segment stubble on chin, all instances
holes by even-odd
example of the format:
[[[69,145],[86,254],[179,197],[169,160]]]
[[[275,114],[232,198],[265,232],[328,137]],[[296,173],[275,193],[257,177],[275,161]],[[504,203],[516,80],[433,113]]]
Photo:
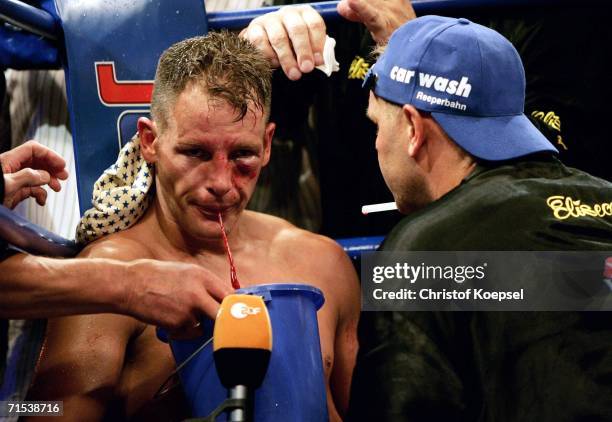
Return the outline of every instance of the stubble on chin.
[[[425,207],[434,201],[434,196],[432,191],[426,181],[425,178],[419,175],[415,175],[399,194],[394,195],[398,210],[403,214],[409,214],[419,210]]]

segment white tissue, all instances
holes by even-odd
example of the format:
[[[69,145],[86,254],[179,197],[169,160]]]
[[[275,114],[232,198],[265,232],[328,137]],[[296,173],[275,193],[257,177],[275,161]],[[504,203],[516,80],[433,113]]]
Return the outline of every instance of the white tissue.
[[[325,73],[328,77],[332,75],[330,73],[339,71],[339,64],[335,58],[335,47],[336,43],[335,39],[330,37],[326,35],[326,38],[324,46],[323,56],[324,60],[324,64],[315,67]]]

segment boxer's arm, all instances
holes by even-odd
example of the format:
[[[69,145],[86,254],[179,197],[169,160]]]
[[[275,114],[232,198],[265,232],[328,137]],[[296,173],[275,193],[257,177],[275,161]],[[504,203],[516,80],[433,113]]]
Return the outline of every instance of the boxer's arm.
[[[57,318],[49,321],[46,340],[35,379],[28,396],[28,400],[52,400],[63,401],[63,415],[66,420],[97,421],[104,417],[107,406],[115,397],[115,391],[120,379],[129,340],[138,328],[139,324],[134,319],[123,316],[107,314]]]
[[[179,331],[194,324],[201,315],[212,317],[216,315],[220,300],[231,291],[230,287],[204,268],[195,265],[176,262],[164,262],[147,259],[139,259],[129,262],[123,262],[116,259],[99,258],[93,259],[56,259],[18,253],[0,262],[0,318],[43,318],[92,313],[114,313],[130,315],[144,322],[162,326],[172,331]],[[105,256],[121,256],[112,253]]]
[[[345,415],[348,407],[352,375],[358,348],[357,335],[357,324],[359,320],[360,304],[360,286],[354,267],[346,253],[338,246],[336,252],[338,258],[334,270],[337,284],[335,285],[334,292],[338,305],[338,324],[336,328],[336,337],[334,347],[334,364],[331,375],[330,384],[336,406],[341,415]]]
[[[358,346],[356,330],[360,312],[360,287],[356,272],[349,258],[339,245],[330,240],[328,250],[324,251],[329,260],[326,266],[328,284],[326,288],[326,302],[335,306],[337,313],[337,320],[334,344],[334,361],[329,382],[335,406],[340,415],[344,415],[348,407],[352,374],[355,363]]]
[[[120,300],[127,290],[126,286],[120,282],[120,275],[127,272],[128,264],[114,260],[100,259],[85,260],[81,259],[57,259],[18,253],[0,261],[0,318],[17,318],[26,319],[56,317],[80,313],[111,312],[120,312]],[[85,287],[87,279],[92,282]]]
[[[120,380],[129,341],[144,326],[131,317],[109,314],[97,314],[49,319],[46,338],[34,382],[28,394],[28,400],[54,400],[63,401],[64,417],[68,420],[80,420],[95,421],[103,418],[111,401],[115,398],[116,390]],[[82,256],[90,258],[119,258],[123,260],[131,260],[141,258],[143,252],[120,241],[101,241],[93,244],[82,252]]]

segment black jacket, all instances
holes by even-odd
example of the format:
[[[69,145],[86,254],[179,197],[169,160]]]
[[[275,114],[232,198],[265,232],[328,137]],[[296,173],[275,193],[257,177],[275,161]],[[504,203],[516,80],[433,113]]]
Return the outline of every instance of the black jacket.
[[[437,420],[470,421],[551,421],[612,420],[612,316],[606,312],[363,312],[359,327],[360,348],[353,380],[349,420],[404,421]],[[544,161],[521,161],[500,166],[480,166],[460,186],[429,206],[405,218],[387,237],[381,249],[385,251],[582,250],[612,251],[612,184],[549,159]],[[610,204],[600,217],[569,217],[549,205],[552,196],[570,197],[584,205]]]

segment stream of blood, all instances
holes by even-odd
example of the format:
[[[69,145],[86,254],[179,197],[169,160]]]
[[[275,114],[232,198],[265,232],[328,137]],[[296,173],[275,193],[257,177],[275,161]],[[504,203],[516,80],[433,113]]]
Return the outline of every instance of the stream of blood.
[[[230,266],[230,274],[231,284],[234,289],[240,289],[240,284],[238,279],[237,274],[232,255],[229,245],[221,213],[219,211],[218,215],[218,219],[222,234],[224,242],[224,244],[227,254]]]

